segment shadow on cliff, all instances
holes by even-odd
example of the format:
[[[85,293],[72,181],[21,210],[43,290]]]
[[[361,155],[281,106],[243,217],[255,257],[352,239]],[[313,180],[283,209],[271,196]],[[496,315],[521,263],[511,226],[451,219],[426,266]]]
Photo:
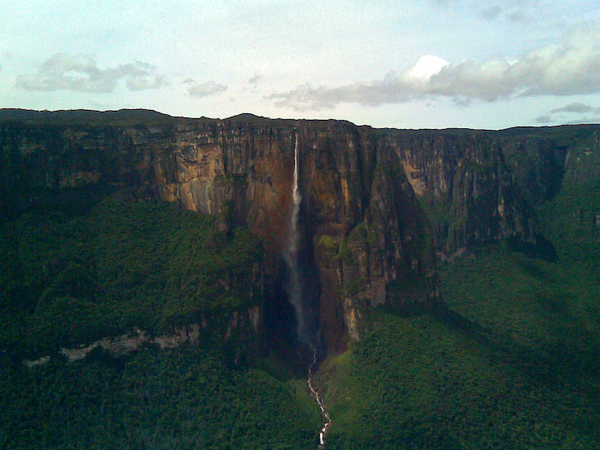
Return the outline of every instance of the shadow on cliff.
[[[289,269],[282,258],[278,259],[273,278],[267,283],[264,308],[264,316],[266,332],[266,345],[268,350],[274,353],[281,362],[295,368],[303,373],[312,360],[312,348],[316,349],[318,355],[324,356],[325,350],[319,332],[318,304],[321,290],[318,274],[315,264],[311,262],[310,252],[304,247],[299,253],[299,262],[298,267],[302,290],[302,303],[298,309],[294,307],[290,299],[290,276]],[[297,313],[302,314],[301,320],[297,317]]]

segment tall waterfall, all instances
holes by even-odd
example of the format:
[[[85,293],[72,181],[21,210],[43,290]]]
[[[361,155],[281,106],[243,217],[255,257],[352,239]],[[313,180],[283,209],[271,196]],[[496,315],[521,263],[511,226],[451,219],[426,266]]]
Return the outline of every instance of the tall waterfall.
[[[298,228],[298,223],[300,208],[302,197],[299,186],[299,164],[298,137],[296,134],[294,148],[294,167],[292,193],[292,213],[290,217],[289,232],[287,247],[284,252],[284,257],[289,269],[289,298],[295,310],[297,325],[297,333],[300,340],[307,342],[309,338],[304,308],[302,303],[303,299],[303,291],[299,266],[299,257],[300,235]]]
[[[324,448],[326,434],[331,423],[331,419],[325,407],[324,400],[314,386],[313,381],[313,372],[317,362],[317,352],[314,343],[314,337],[311,333],[308,314],[308,307],[305,303],[303,286],[299,260],[300,240],[299,223],[299,215],[302,198],[299,185],[299,149],[298,136],[295,134],[294,151],[294,165],[292,195],[292,212],[290,217],[289,230],[287,245],[283,253],[284,257],[289,269],[289,279],[288,294],[295,311],[297,323],[297,337],[304,344],[308,344],[312,352],[312,361],[308,368],[308,375],[307,386],[310,394],[320,408],[323,424],[319,432],[319,450]]]

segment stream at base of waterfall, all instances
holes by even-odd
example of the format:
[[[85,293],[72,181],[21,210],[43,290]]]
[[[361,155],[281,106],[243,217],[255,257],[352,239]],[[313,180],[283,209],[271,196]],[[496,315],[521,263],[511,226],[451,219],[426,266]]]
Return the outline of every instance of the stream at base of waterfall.
[[[320,409],[322,418],[323,424],[319,432],[319,443],[318,450],[324,449],[326,433],[332,422],[329,414],[326,409],[324,401],[322,397],[313,385],[313,370],[317,361],[317,353],[314,347],[311,344],[311,347],[313,358],[308,370],[308,376],[307,385],[311,396],[317,403]]]

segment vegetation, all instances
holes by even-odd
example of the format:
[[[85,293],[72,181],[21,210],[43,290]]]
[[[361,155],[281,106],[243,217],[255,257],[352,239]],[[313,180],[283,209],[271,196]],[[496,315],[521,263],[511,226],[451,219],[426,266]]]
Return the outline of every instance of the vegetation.
[[[260,284],[262,253],[259,241],[245,229],[237,228],[227,233],[218,231],[217,218],[183,211],[171,204],[106,200],[87,214],[69,216],[62,213],[24,216],[0,227],[0,249],[4,255],[0,277],[0,348],[35,354],[55,352],[60,348],[89,343],[102,337],[125,333],[137,326],[154,333],[165,333],[180,325],[199,321],[202,315],[210,318],[214,330],[219,330],[218,322],[232,312],[263,302]]]
[[[111,185],[58,187],[31,204],[31,197],[47,179],[22,187],[25,177],[39,161],[26,161],[16,144],[5,153],[1,201],[8,212],[0,222],[0,449],[314,449],[320,423],[318,407],[309,397],[300,370],[248,347],[261,347],[257,335],[227,333],[233,314],[263,303],[262,243],[245,228],[231,226],[232,205],[219,217],[183,211],[172,204],[104,199],[114,193]],[[600,448],[600,306],[598,295],[600,283],[600,189],[597,155],[589,150],[587,136],[581,145],[571,148],[570,164],[548,187],[541,182],[548,171],[557,174],[554,159],[530,174],[523,169],[536,157],[515,146],[508,158],[521,187],[530,191],[529,199],[542,223],[536,246],[514,240],[479,248],[438,269],[447,311],[434,315],[388,309],[364,310],[374,330],[342,354],[330,356],[320,367],[317,381],[333,420],[327,439],[327,449],[586,449]],[[120,358],[96,347],[84,360],[68,363],[60,351],[140,328],[153,335],[173,333],[178,327],[206,321],[207,329],[199,343],[162,351],[151,344]],[[0,111],[0,125],[16,121],[51,127],[64,122],[82,126],[172,126],[175,119],[147,111],[36,113],[18,110]],[[380,236],[362,222],[345,238],[322,235],[318,249],[338,264],[351,264],[355,247],[374,244]],[[428,221],[453,227],[448,206],[425,202],[427,216],[403,211],[422,228],[429,228]],[[416,294],[426,288],[422,279],[408,276],[388,286],[388,295]],[[427,255],[434,242],[426,234],[410,243],[414,255]],[[344,279],[345,294],[350,296],[364,289],[365,278]],[[261,125],[266,119],[241,115],[228,121],[239,126]],[[47,363],[28,368],[23,362],[51,354]],[[542,132],[532,128],[530,136],[563,133],[563,128]],[[457,138],[469,138],[475,131],[453,130]],[[578,136],[574,127],[562,138],[565,142]],[[525,130],[498,132],[506,139]],[[62,143],[54,150],[78,153]],[[468,170],[488,170],[486,166],[471,165]]]
[[[5,122],[12,122],[30,124],[37,126],[50,125],[65,125],[116,126],[153,125],[171,125],[176,119],[168,115],[149,110],[139,109],[124,109],[117,111],[107,111],[103,112],[87,110],[45,111],[38,111],[19,109],[8,109],[0,109],[0,123]]]
[[[595,214],[600,210],[600,187],[597,181],[584,182],[567,178],[558,194],[538,208],[544,234],[555,246],[553,256],[515,245],[481,248],[471,256],[440,267],[441,286],[450,311],[441,317],[423,315],[401,316],[380,312],[373,315],[374,330],[354,348],[328,361],[321,370],[318,379],[333,419],[328,445],[332,449],[421,449],[425,448],[462,449],[587,449],[599,447],[600,397],[600,305],[598,301],[600,230]]]
[[[3,254],[0,287],[0,448],[13,449],[152,449],[238,449],[307,449],[315,442],[320,416],[301,383],[280,381],[263,370],[245,365],[238,356],[230,357],[223,346],[229,313],[261,303],[262,250],[259,241],[244,228],[219,232],[218,218],[184,211],[171,204],[107,200],[83,215],[68,215],[63,213],[25,216],[0,228],[0,250]],[[174,327],[199,321],[202,316],[207,320],[209,337],[198,346],[159,351],[152,345],[120,359],[97,348],[85,360],[68,364],[58,351],[60,347],[72,348],[108,336],[122,334],[137,326],[155,334],[172,332]],[[48,354],[54,355],[48,363],[30,369],[22,363],[25,357],[32,359]],[[232,336],[230,346],[239,348],[259,336]]]
[[[184,347],[174,350],[158,351],[148,348],[125,359],[115,359],[98,351],[81,362],[67,364],[61,360],[31,369],[0,354],[0,447],[7,450],[44,449],[96,449],[100,450],[149,449],[179,450],[192,449],[290,449],[304,450],[314,446],[320,419],[316,406],[305,400],[299,402],[297,389],[292,383],[280,382],[261,370],[229,367],[220,354],[191,347]]]
[[[452,310],[444,317],[417,316],[403,317],[381,313],[374,314],[375,330],[353,349],[329,361],[322,371],[318,382],[326,389],[325,399],[333,419],[328,449],[421,449],[425,448],[520,449],[590,449],[599,446],[600,397],[600,308],[597,295],[600,276],[589,279],[590,273],[584,270],[574,279],[575,269],[566,269],[573,263],[565,256],[563,262],[553,263],[516,253],[506,254],[491,252],[445,266],[440,270],[445,298]]]
[[[548,372],[533,365],[525,367],[517,349],[504,347],[452,324],[425,316],[405,318],[384,315],[378,318],[381,327],[359,344],[355,350],[333,360],[320,381],[328,387],[325,398],[334,421],[330,432],[328,449],[348,449],[499,448],[574,448],[587,449],[596,447],[599,439],[597,425],[600,415],[597,404],[597,387],[588,383],[583,391],[553,378],[546,378]],[[553,368],[559,369],[568,364],[563,363]]]

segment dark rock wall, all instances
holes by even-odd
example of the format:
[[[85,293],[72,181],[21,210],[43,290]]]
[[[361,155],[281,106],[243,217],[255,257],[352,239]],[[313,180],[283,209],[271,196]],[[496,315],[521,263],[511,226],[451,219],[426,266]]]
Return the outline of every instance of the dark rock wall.
[[[436,130],[406,131],[390,130],[384,138],[400,157],[407,176],[433,225],[436,251],[439,257],[451,259],[461,253],[479,246],[511,239],[534,245],[541,239],[535,207],[554,197],[561,187],[567,170],[570,151],[589,144],[598,131],[598,126],[567,126],[551,128],[529,128],[504,130],[499,132],[466,130]]]
[[[513,235],[525,241],[534,240],[536,232],[536,217],[531,205],[526,202],[512,172],[507,165],[501,142],[490,132],[465,131],[443,132],[438,131],[398,134],[387,138],[394,147],[402,160],[408,177],[434,224],[436,249],[443,254],[450,255],[461,249],[499,241]]]

